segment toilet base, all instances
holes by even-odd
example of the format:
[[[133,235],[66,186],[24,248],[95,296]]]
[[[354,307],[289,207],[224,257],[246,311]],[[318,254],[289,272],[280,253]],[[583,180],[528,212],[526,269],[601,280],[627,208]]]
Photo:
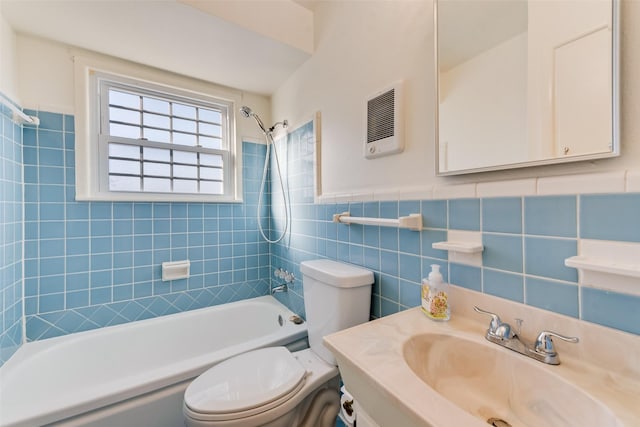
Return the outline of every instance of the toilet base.
[[[280,411],[282,407],[275,408],[269,411],[250,417],[233,420],[223,421],[205,421],[193,419],[189,417],[185,417],[185,426],[188,427],[290,427],[299,427],[304,425],[306,427],[333,427],[339,411],[339,380],[335,377],[335,381],[331,381],[305,398],[304,400],[294,407],[287,411]],[[336,408],[332,413],[334,415],[327,415],[324,417],[319,417],[314,420],[304,418],[309,413],[313,400],[322,393],[329,390],[335,392]],[[327,418],[333,418],[329,423],[323,422]],[[267,418],[271,420],[264,423]],[[282,412],[280,415],[276,412]]]

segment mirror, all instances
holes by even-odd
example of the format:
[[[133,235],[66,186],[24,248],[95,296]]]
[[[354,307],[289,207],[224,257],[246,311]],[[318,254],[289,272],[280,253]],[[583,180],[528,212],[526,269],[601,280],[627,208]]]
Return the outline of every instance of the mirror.
[[[438,98],[437,125],[438,175],[451,175],[619,156],[618,103],[618,0],[436,0],[434,13],[436,34],[436,71]]]

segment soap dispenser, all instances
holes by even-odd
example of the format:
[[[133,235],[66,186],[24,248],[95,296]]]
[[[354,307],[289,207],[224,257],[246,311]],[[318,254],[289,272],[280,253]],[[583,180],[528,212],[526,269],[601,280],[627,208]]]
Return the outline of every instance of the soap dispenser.
[[[435,264],[431,265],[432,269],[427,278],[422,280],[422,290],[421,294],[422,304],[422,311],[431,319],[439,321],[446,321],[450,319],[450,299],[449,284],[443,281],[439,265]]]

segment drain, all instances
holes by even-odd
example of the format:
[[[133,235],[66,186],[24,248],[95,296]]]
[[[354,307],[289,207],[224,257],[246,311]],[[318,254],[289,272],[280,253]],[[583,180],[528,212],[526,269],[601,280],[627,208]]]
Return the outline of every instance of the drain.
[[[487,423],[495,427],[513,427],[507,422],[499,418],[489,418],[488,420],[487,418]]]

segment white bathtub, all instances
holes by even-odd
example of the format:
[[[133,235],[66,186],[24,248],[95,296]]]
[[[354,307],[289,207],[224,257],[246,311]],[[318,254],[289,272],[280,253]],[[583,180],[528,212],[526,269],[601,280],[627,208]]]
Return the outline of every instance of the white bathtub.
[[[182,427],[182,396],[188,383],[211,366],[233,355],[256,348],[274,345],[286,345],[295,350],[304,348],[306,340],[306,324],[296,325],[288,320],[292,313],[270,295],[247,300],[44,340],[25,344],[0,369],[0,427],[37,426],[46,425],[108,427]],[[279,325],[278,316],[285,320],[283,326]]]

